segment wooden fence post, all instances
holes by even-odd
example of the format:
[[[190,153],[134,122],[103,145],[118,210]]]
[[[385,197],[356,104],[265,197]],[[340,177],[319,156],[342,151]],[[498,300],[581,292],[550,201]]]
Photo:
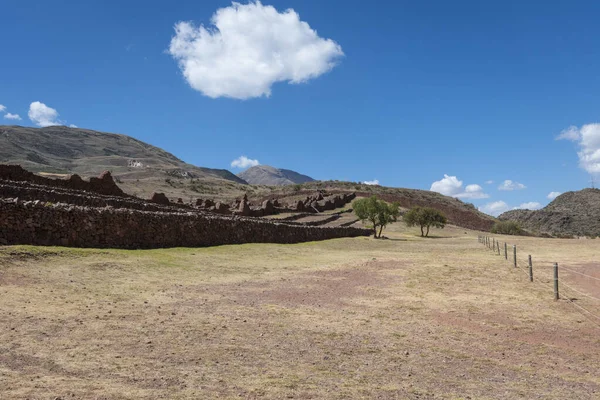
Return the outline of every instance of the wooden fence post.
[[[529,266],[529,278],[530,282],[533,282],[533,272],[532,259],[531,255],[528,256]]]
[[[505,258],[507,261],[507,244],[505,241],[504,246],[504,252]]]
[[[495,238],[493,238],[492,241],[492,251],[495,251]]]
[[[554,263],[554,301],[559,300],[559,296],[558,277],[558,263]]]
[[[500,250],[499,241],[497,241],[497,252],[499,256],[500,254]]]
[[[513,245],[514,264],[514,267],[517,268],[517,249],[516,245]]]

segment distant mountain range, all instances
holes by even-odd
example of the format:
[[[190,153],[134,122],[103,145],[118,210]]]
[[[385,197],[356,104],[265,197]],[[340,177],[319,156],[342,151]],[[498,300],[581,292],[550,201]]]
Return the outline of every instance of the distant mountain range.
[[[584,189],[579,191],[566,192],[555,199],[543,209],[534,211],[526,210],[514,210],[506,212],[499,216],[499,220],[513,220],[519,222],[522,227],[534,233],[547,234],[555,236],[569,235],[580,236],[600,236],[600,189]]]
[[[291,170],[277,168],[266,165],[259,165],[250,168],[238,174],[237,176],[250,184],[257,185],[284,186],[284,185],[299,184],[316,181],[310,177]]]

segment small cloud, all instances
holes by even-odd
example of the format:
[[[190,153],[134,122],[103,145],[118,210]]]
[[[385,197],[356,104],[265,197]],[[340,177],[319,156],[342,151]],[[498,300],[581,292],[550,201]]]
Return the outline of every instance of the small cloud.
[[[511,180],[505,180],[498,188],[498,190],[505,191],[509,191],[526,189],[526,187],[523,183],[514,182]]]
[[[525,203],[522,203],[520,206],[512,208],[514,209],[537,210],[541,208],[542,208],[542,204],[541,204],[538,202],[529,202]]]
[[[379,185],[379,180],[375,179],[371,181],[364,181],[361,183],[368,185]]]
[[[489,185],[494,183],[494,181],[492,180],[491,180],[484,181],[486,182],[484,183]]]
[[[556,140],[569,140],[577,143],[580,149],[577,154],[579,159],[579,167],[591,174],[595,174],[600,173],[600,123],[593,123],[584,125],[580,128],[572,126],[562,131],[556,138]]]
[[[69,127],[72,128],[77,128],[79,127],[74,124],[70,124]]]
[[[21,120],[22,118],[17,114],[6,113],[4,116],[5,119],[14,120]]]
[[[450,176],[444,173],[444,178],[438,181],[432,183],[430,190],[436,192],[452,197],[470,199],[480,199],[487,198],[490,196],[483,192],[483,188],[479,185],[475,184],[469,184],[463,190],[463,181],[459,180],[456,176]]]
[[[243,155],[234,160],[230,164],[232,168],[239,168],[243,169],[259,165],[260,164],[258,160],[256,159],[250,159]]]
[[[553,191],[554,192],[550,192],[547,196],[548,199],[552,200],[556,198],[557,197],[563,193],[559,192]]]
[[[4,105],[0,104],[0,112],[4,112],[6,109],[6,107]]]
[[[581,135],[579,129],[575,126],[571,126],[561,131],[561,133],[554,139],[557,140],[564,140],[577,141],[580,139]]]
[[[344,54],[340,45],[333,40],[319,37],[316,31],[306,22],[301,20],[299,14],[291,8],[281,12],[269,5],[264,5],[259,1],[251,1],[246,4],[233,2],[231,6],[218,9],[211,18],[211,26],[195,25],[191,22],[181,21],[175,24],[175,34],[172,38],[167,52],[176,60],[185,79],[192,88],[211,98],[225,97],[239,99],[245,99],[270,96],[272,87],[276,82],[303,83],[318,77],[334,68],[339,60]]]
[[[493,216],[496,217],[505,212],[509,210],[509,206],[503,201],[496,201],[494,202],[488,203],[481,207],[479,207],[479,211],[480,211]]]
[[[37,101],[31,103],[29,110],[28,115],[31,121],[38,126],[43,127],[58,125],[62,124],[58,119],[59,114],[56,110],[52,108],[47,106],[43,103]]]

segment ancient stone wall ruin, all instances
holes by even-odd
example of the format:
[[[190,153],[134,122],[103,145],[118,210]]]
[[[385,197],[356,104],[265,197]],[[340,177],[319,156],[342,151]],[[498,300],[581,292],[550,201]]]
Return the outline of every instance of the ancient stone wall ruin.
[[[100,178],[86,182],[77,177],[64,180],[54,180],[32,174],[17,166],[0,166],[0,245],[21,244],[134,249],[138,248],[191,247],[248,243],[295,243],[344,237],[369,236],[370,230],[350,227],[320,227],[240,216],[220,215],[169,202],[155,202],[125,195],[105,172]],[[272,204],[262,204],[264,208],[271,209]],[[220,202],[213,206],[220,210]]]
[[[139,248],[194,247],[249,243],[282,243],[286,244],[346,237],[369,236],[370,230],[350,227],[325,227],[301,226],[245,217],[232,217],[193,212],[183,213],[155,212],[124,209],[86,207],[64,204],[50,204],[39,201],[22,201],[4,198],[0,200],[0,245],[17,244],[54,245],[79,247],[141,249]]]
[[[0,164],[0,180],[19,181],[28,182],[51,187],[85,191],[107,195],[123,197],[127,196],[116,184],[111,176],[110,172],[106,171],[97,178],[93,177],[88,181],[84,181],[78,174],[71,175],[69,179],[52,179],[36,175],[24,169],[18,165],[4,165]]]

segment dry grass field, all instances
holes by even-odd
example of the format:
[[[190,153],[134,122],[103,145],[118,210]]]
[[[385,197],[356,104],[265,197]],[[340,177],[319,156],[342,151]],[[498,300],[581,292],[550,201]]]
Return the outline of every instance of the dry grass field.
[[[31,247],[25,246],[0,247],[0,399],[207,399],[211,398],[278,399],[600,399],[600,328],[566,299],[554,302],[548,279],[554,260],[576,271],[597,272],[599,241],[501,237],[517,245],[520,260],[532,253],[540,281],[529,283],[524,272],[477,243],[477,233],[453,227],[434,231],[435,238],[423,239],[397,223],[386,233],[388,240],[365,238],[335,240],[294,245],[253,244],[196,249],[128,251]],[[568,297],[600,315],[600,304],[586,300]],[[600,288],[592,284],[577,287],[587,295],[600,297]],[[572,273],[566,277],[573,286],[579,283]]]

